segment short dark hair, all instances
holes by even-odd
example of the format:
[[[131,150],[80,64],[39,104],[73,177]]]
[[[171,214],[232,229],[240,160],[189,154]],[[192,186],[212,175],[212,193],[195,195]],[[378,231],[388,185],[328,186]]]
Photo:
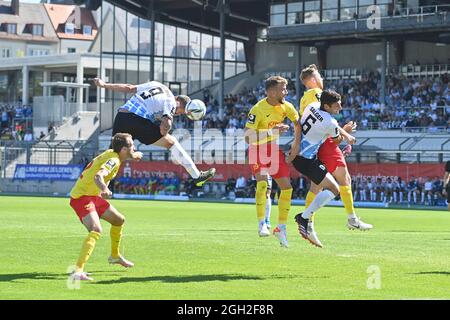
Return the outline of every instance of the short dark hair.
[[[280,76],[272,76],[265,80],[265,89],[266,91],[280,84],[288,84],[288,81],[284,78]]]
[[[116,133],[112,138],[112,148],[114,152],[119,153],[122,149],[124,147],[130,147],[129,142],[128,144],[127,138],[131,138],[132,140],[132,136],[130,134],[126,133]]]
[[[332,90],[325,90],[321,92],[320,100],[321,104],[320,109],[323,110],[324,110],[324,105],[326,104],[330,106],[334,103],[335,103],[341,100],[341,95],[336,92]]]
[[[301,81],[303,81],[311,77],[312,77],[313,73],[319,70],[315,64],[312,64],[302,70],[300,76]]]
[[[189,97],[185,95],[177,95],[175,98],[176,100],[180,102],[180,103],[183,107],[187,107],[185,106],[191,101],[190,97]]]

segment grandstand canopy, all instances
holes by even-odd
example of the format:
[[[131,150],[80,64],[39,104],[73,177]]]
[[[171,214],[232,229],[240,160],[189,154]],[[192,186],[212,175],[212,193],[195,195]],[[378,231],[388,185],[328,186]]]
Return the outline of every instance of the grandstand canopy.
[[[425,7],[425,14],[420,17],[409,13],[414,12],[415,8],[404,8],[399,11],[409,12],[407,16],[397,16],[393,19],[386,19],[382,16],[382,27],[377,30],[368,29],[366,19],[363,15],[363,10],[361,6],[358,20],[329,21],[320,23],[309,23],[289,25],[270,25],[271,18],[271,6],[281,4],[302,3],[303,0],[183,0],[108,0],[109,2],[143,18],[150,18],[153,6],[156,20],[165,23],[202,31],[209,31],[213,33],[219,33],[219,26],[220,20],[219,13],[222,3],[226,3],[225,8],[226,15],[225,30],[226,36],[255,41],[258,27],[268,27],[267,40],[275,42],[282,42],[301,43],[305,45],[312,45],[316,42],[326,40],[329,45],[336,43],[350,43],[372,41],[378,41],[382,38],[425,41],[450,43],[450,20],[447,15],[450,7],[447,0],[412,2]],[[440,13],[429,12],[435,5],[443,6]],[[99,0],[77,0],[88,4]],[[393,10],[394,6],[390,4],[391,8],[387,10]],[[395,15],[392,11],[388,15]]]
[[[109,0],[109,2],[131,12],[136,15],[146,18],[150,18],[152,1],[156,15],[156,20],[165,23],[196,29],[203,31],[208,30],[218,34],[220,20],[219,13],[219,9],[223,0],[117,0]],[[225,31],[228,36],[232,36],[246,40],[255,36],[257,27],[265,27],[269,25],[269,0],[226,0],[225,13],[226,11],[226,18]]]

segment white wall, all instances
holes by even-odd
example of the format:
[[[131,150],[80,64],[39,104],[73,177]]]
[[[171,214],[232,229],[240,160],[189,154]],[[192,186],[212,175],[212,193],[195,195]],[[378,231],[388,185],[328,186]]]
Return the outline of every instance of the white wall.
[[[39,43],[35,42],[33,43],[29,43],[25,41],[10,40],[6,39],[0,39],[0,48],[9,48],[11,53],[11,58],[17,57],[21,57],[30,55],[31,50],[36,49],[49,50],[49,54],[53,54],[57,53],[57,43]]]
[[[83,53],[87,52],[93,42],[90,40],[81,40],[65,39],[61,39],[60,42],[60,54],[64,54],[68,53],[68,48],[74,48],[76,49],[75,53]]]

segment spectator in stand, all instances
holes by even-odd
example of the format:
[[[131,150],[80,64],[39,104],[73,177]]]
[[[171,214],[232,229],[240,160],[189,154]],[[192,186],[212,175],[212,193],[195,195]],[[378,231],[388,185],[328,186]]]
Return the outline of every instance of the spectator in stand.
[[[170,194],[175,194],[175,192],[179,189],[180,183],[180,181],[178,177],[173,173],[172,173],[168,175],[168,180],[167,182],[168,184],[164,190]]]
[[[433,183],[431,178],[429,176],[424,184],[424,185],[423,189],[421,193],[421,204],[431,206],[432,204],[432,199],[434,198],[433,187]]]
[[[236,181],[235,189],[236,191],[236,196],[241,197],[243,193],[244,194],[246,193],[247,181],[243,175],[240,175]]]
[[[370,177],[368,178],[367,179],[366,190],[366,194],[369,194],[370,198],[370,201],[376,201],[375,183],[372,182],[372,178]]]
[[[418,187],[418,182],[413,175],[411,178],[408,183],[407,186],[406,191],[407,189],[407,195],[408,205],[411,205],[411,197],[413,198],[414,204],[417,204],[417,196],[419,192]]]
[[[236,180],[233,176],[230,176],[227,180],[226,188],[225,188],[227,196],[230,198],[234,197],[235,196],[235,192]]]
[[[31,131],[29,130],[27,130],[23,138],[24,141],[27,142],[32,142],[33,140],[33,135]]]
[[[394,183],[390,176],[386,180],[386,181],[384,184],[384,197],[382,201],[385,203],[391,203],[393,202],[394,194],[393,196],[394,190]]]

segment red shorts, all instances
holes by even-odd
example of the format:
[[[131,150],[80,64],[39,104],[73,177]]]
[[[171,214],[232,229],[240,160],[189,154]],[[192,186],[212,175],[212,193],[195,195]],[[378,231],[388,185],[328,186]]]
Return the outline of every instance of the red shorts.
[[[282,178],[290,176],[290,172],[289,167],[285,160],[285,155],[280,149],[279,145],[272,143],[257,145],[250,145],[248,152],[249,164],[250,164],[253,175],[258,173],[263,174],[267,174],[271,176],[275,179]]]
[[[98,196],[83,196],[77,199],[71,198],[70,203],[71,206],[79,217],[80,221],[87,215],[92,212],[96,212],[100,218],[104,213],[111,205],[104,199]]]
[[[337,144],[331,138],[327,138],[324,142],[319,149],[318,154],[318,158],[326,167],[328,172],[333,173],[337,167],[347,167],[346,163],[345,158],[342,152]]]

